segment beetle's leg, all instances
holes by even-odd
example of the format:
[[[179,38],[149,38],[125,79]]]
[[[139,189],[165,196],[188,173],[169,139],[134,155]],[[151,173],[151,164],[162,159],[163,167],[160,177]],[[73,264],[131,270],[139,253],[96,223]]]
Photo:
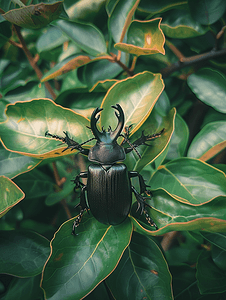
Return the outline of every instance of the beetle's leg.
[[[138,177],[139,179],[140,190],[140,194],[145,193],[149,196],[152,196],[151,191],[146,188],[151,187],[147,185],[146,186],[144,179],[142,175],[141,175],[136,171],[130,171],[129,174],[130,178],[134,177]]]
[[[86,199],[85,195],[86,185],[82,183],[79,179],[82,178],[87,178],[88,174],[87,172],[81,172],[75,177],[74,181],[75,185],[75,189],[80,188],[81,188],[80,201],[80,203],[74,207],[76,208],[79,206],[81,206],[81,209],[79,214],[77,218],[75,219],[72,230],[72,234],[75,235],[75,230],[79,225],[81,221],[84,211],[87,210],[88,212],[88,208],[86,203]]]
[[[82,154],[87,155],[88,155],[89,150],[82,147],[82,145],[88,142],[94,138],[87,140],[87,141],[80,144],[73,140],[74,139],[69,138],[68,134],[65,130],[63,133],[65,134],[65,137],[59,137],[61,136],[51,134],[47,131],[46,130],[45,136],[49,136],[57,140],[63,141],[61,142],[67,144],[67,148],[66,148],[61,152],[63,152],[69,149],[73,150],[77,150],[81,152]]]
[[[84,185],[79,179],[82,178],[87,178],[88,174],[87,172],[81,172],[74,178],[76,179],[72,180],[75,184],[75,188],[74,189],[82,188]]]
[[[145,202],[145,200],[146,198],[139,194],[136,189],[133,186],[131,187],[134,194],[138,203],[138,207],[137,210],[141,209],[141,214],[144,213],[145,215],[145,217],[147,221],[150,225],[155,227],[156,230],[158,230],[158,228],[156,224],[151,218],[148,213],[146,209],[146,205],[147,206],[150,208],[153,208],[150,205]]]
[[[121,135],[125,138],[124,139],[122,142],[122,145],[126,143],[128,141],[130,133],[130,129],[132,128],[133,124],[132,124],[128,126],[125,126],[123,132],[125,134]]]
[[[130,152],[136,148],[141,145],[152,146],[146,143],[146,142],[154,139],[160,137],[162,133],[163,133],[165,129],[163,128],[160,132],[150,135],[145,135],[143,130],[141,136],[141,137],[136,140],[133,144],[132,143],[133,147],[129,146],[131,147],[125,148],[125,150],[126,154]]]

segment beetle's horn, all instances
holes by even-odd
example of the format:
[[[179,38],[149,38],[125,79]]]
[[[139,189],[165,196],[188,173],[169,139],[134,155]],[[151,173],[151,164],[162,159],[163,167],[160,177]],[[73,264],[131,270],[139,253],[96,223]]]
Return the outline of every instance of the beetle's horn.
[[[91,116],[91,129],[96,139],[100,141],[101,139],[101,133],[97,128],[96,124],[100,117],[100,116],[99,114],[96,118],[96,116],[99,112],[103,110],[102,108],[97,107],[93,112]]]
[[[118,119],[118,124],[116,128],[112,133],[111,138],[112,136],[112,140],[117,139],[117,138],[120,134],[123,129],[124,125],[124,113],[120,105],[118,104],[110,106],[115,109],[120,113],[115,112],[116,116]]]

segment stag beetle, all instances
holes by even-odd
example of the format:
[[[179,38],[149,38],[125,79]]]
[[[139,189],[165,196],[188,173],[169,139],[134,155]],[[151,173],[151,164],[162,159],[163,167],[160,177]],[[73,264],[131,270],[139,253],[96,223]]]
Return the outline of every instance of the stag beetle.
[[[104,109],[98,107],[92,113],[90,126],[94,137],[80,144],[69,138],[68,133],[64,131],[65,137],[61,137],[56,135],[51,134],[47,131],[45,135],[61,141],[67,145],[67,148],[62,151],[69,149],[76,150],[85,155],[88,156],[88,160],[95,163],[89,165],[87,172],[81,172],[74,178],[75,188],[81,188],[80,202],[76,207],[81,206],[81,210],[73,225],[72,234],[75,234],[75,229],[79,224],[85,210],[90,210],[95,218],[101,223],[115,225],[122,223],[126,218],[130,212],[132,201],[132,194],[133,192],[138,203],[138,210],[145,214],[146,219],[148,223],[158,229],[154,221],[151,219],[146,210],[146,206],[152,207],[145,202],[146,197],[140,195],[145,193],[146,195],[151,196],[151,192],[147,189],[148,185],[146,185],[142,176],[137,171],[128,171],[126,165],[118,162],[125,161],[126,154],[134,150],[141,159],[140,155],[136,148],[141,145],[151,146],[145,143],[162,135],[164,128],[158,133],[151,135],[145,135],[143,130],[141,137],[136,140],[132,145],[128,139],[130,126],[126,127],[125,134],[121,134],[124,127],[124,114],[120,104],[112,105],[115,110],[115,114],[118,119],[118,124],[113,132],[110,126],[106,132],[103,127],[101,132],[99,131],[96,124],[100,117],[98,113]],[[131,184],[130,178],[139,177],[140,193]],[[94,139],[98,141],[92,148],[88,149],[83,148],[82,145]],[[124,138],[122,145],[127,142],[130,147],[124,147],[116,142],[120,136]],[[87,178],[87,183],[86,185],[81,182],[79,178]]]

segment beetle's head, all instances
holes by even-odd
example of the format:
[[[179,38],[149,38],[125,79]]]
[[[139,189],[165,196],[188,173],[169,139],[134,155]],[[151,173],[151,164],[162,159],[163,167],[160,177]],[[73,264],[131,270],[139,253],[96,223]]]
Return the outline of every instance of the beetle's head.
[[[99,119],[100,115],[96,115],[104,109],[96,108],[93,112],[91,118],[91,129],[95,138],[97,141],[95,146],[91,148],[89,152],[88,159],[91,161],[97,162],[101,164],[112,164],[116,162],[125,160],[125,153],[124,148],[117,143],[117,138],[119,137],[124,126],[124,114],[122,109],[120,105],[116,104],[115,106],[111,106],[119,112],[115,112],[115,114],[118,119],[118,124],[113,132],[110,126],[107,131],[102,128],[102,131],[99,131],[96,124]]]

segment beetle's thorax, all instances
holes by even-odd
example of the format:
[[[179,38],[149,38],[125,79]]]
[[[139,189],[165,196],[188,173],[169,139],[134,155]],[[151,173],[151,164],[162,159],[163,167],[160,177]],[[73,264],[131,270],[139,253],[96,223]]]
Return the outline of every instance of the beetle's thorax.
[[[125,160],[126,156],[124,148],[121,146],[115,141],[108,143],[97,141],[96,145],[91,148],[88,155],[88,159],[93,162],[96,162],[104,165],[108,165],[111,164]]]

